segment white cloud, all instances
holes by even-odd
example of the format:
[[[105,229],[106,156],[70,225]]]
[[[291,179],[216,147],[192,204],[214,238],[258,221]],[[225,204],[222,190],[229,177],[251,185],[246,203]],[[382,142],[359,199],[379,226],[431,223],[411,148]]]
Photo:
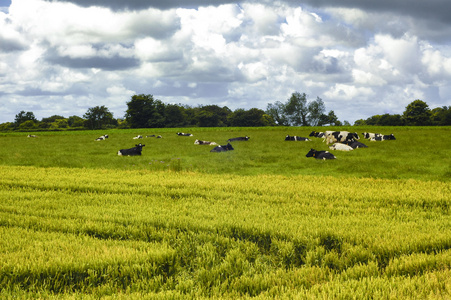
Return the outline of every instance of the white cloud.
[[[156,1],[149,9],[147,2],[134,2],[125,5],[137,5],[137,10],[121,10],[119,1],[105,2],[98,0],[90,2],[74,1],[14,0],[8,13],[0,13],[0,101],[6,108],[0,111],[0,123],[13,119],[15,114],[25,108],[34,109],[36,115],[46,117],[55,114],[83,115],[90,106],[107,105],[117,117],[124,115],[126,101],[134,94],[149,93],[167,103],[206,104],[228,105],[231,109],[255,107],[265,109],[267,104],[287,100],[293,91],[306,92],[312,100],[321,96],[328,110],[334,110],[340,119],[354,120],[385,112],[401,113],[409,102],[419,98],[441,105],[451,105],[451,48],[448,42],[435,43],[444,35],[441,29],[435,34],[431,33],[431,22],[424,18],[412,23],[412,15],[396,14],[386,9],[386,1],[375,10],[358,3],[351,7],[328,2],[327,8],[316,8],[314,1],[306,0],[310,7],[298,2],[290,6],[290,1],[231,4],[190,8],[175,6],[167,8],[170,4]],[[375,103],[384,103],[383,109]],[[427,24],[423,30],[419,24]]]

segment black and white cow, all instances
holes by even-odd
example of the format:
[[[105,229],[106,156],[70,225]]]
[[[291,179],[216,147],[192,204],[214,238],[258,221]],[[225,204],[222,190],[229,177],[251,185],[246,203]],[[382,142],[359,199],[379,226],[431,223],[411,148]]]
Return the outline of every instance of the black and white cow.
[[[132,138],[134,139],[143,139],[143,136],[142,135],[138,135],[135,137]]]
[[[94,140],[96,141],[100,141],[104,140],[109,137],[108,135],[105,135],[101,136]]]
[[[142,149],[145,145],[144,145],[140,143],[140,144],[135,145],[135,147],[128,149],[123,149],[119,150],[117,154],[120,156],[132,156],[141,155]]]
[[[285,141],[312,141],[308,138],[296,136],[291,136],[287,135],[285,138]]]
[[[228,142],[239,141],[248,141],[250,138],[247,136],[243,137],[239,137],[228,139],[227,143]]]
[[[389,134],[391,135],[380,135],[370,138],[370,141],[377,141],[392,140],[396,140],[396,139],[393,134]]]
[[[320,132],[312,131],[309,135],[309,136],[314,137],[315,137],[319,138],[324,137],[324,132]]]
[[[178,132],[177,135],[182,136],[193,136],[193,134],[187,133]]]
[[[31,138],[35,138],[38,136],[36,135],[29,134],[28,136],[27,134],[27,137]]]
[[[347,131],[327,131],[325,132],[325,136],[326,144],[328,144],[338,142],[344,143],[345,142],[359,140],[359,136],[356,132],[352,133]]]
[[[228,145],[219,145],[212,149],[210,152],[223,152],[227,151],[234,150],[234,149],[230,143],[226,144]]]
[[[335,143],[332,145],[328,147],[332,150],[347,151],[352,151],[355,149],[350,146],[346,144],[340,143]]]
[[[334,159],[336,158],[333,154],[328,151],[318,151],[314,149],[311,149],[306,155],[306,157],[313,157],[317,159],[324,159],[322,160],[330,159]]]
[[[162,136],[161,135],[155,136],[157,135],[147,135],[146,138],[150,138],[153,137],[158,138],[162,138]]]
[[[194,143],[196,145],[219,145],[216,142],[206,141],[196,139]]]
[[[362,133],[362,134],[365,139],[370,139],[380,136],[382,136],[382,134],[376,133],[371,133],[366,132]]]
[[[351,141],[353,142],[348,142],[344,143],[346,144],[354,149],[361,148],[368,148],[368,146],[360,142],[356,141]]]

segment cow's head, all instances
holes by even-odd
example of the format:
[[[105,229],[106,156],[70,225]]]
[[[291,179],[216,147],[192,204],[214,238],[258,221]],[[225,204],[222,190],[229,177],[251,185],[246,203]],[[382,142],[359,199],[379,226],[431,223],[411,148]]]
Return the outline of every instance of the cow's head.
[[[316,156],[316,152],[318,152],[314,149],[311,149],[306,155],[306,157],[314,157]]]
[[[228,150],[234,150],[234,149],[230,143],[229,143],[224,147]]]
[[[316,136],[317,133],[314,131],[313,131],[308,135],[311,136]]]
[[[146,145],[144,145],[140,143],[134,146],[140,148],[141,148],[145,146]]]

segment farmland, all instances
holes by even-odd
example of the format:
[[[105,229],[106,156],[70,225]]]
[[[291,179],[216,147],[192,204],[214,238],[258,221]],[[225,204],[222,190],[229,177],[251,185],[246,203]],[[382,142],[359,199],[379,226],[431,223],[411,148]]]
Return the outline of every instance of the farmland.
[[[13,133],[0,136],[0,276],[1,298],[73,298],[96,299],[100,297],[119,299],[165,298],[175,299],[194,298],[356,298],[447,298],[451,296],[451,251],[450,180],[451,174],[450,127],[414,128],[357,128],[356,132],[371,131],[395,134],[397,141],[365,142],[369,147],[346,153],[335,151],[336,161],[320,161],[304,157],[310,148],[327,149],[319,138],[309,142],[284,142],[285,134],[307,136],[312,128],[205,128],[182,129],[193,133],[195,137],[177,137],[175,129],[113,130],[106,132],[54,132],[38,133],[38,138],[26,138],[26,134]],[[249,141],[234,144],[234,152],[210,153],[211,146],[193,145],[195,138],[225,143],[228,138],[246,135],[252,137]],[[139,140],[145,145],[142,157],[118,157],[117,150],[133,146],[138,141],[130,139],[137,134],[161,134],[164,138]],[[105,133],[111,135],[107,141],[94,142],[95,138]]]

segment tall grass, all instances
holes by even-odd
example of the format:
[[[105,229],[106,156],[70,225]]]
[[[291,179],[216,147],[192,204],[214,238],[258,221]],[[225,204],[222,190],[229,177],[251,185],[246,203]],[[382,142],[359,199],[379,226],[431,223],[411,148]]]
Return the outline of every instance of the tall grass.
[[[450,186],[448,182],[362,178],[343,178],[305,175],[289,176],[264,174],[252,176],[165,171],[1,166],[0,215],[0,284],[2,297],[72,297],[95,298],[109,296],[124,298],[200,298],[205,297],[228,298],[250,297],[323,298],[348,298],[433,297],[448,297],[451,293],[451,251]]]

